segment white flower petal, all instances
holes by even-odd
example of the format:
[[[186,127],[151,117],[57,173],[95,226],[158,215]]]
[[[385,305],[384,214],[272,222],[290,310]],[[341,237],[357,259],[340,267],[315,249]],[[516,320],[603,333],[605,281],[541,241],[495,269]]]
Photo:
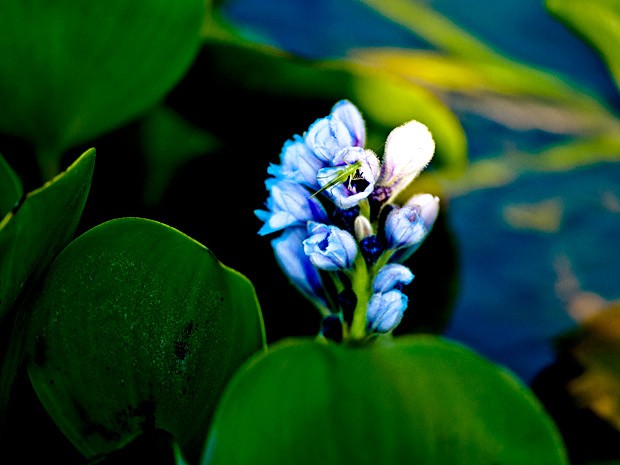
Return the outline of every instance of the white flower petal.
[[[406,187],[430,162],[434,154],[435,144],[430,132],[424,124],[416,121],[411,121],[392,130],[387,138],[381,176],[379,184],[391,188],[393,196]]]

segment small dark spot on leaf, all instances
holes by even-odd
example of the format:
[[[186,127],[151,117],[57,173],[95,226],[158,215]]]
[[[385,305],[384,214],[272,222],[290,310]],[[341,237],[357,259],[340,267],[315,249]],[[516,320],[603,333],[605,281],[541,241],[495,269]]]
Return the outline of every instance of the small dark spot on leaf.
[[[11,208],[11,213],[12,215],[16,215],[18,211],[26,200],[27,193],[25,191],[21,196],[16,202],[12,209]]]
[[[194,329],[194,322],[190,321],[183,330],[177,337],[174,344],[174,353],[177,360],[182,361],[186,358],[189,352],[190,346],[190,340],[192,333]]]
[[[155,430],[155,402],[151,399],[141,401],[136,407],[129,405],[123,410],[116,412],[114,419],[118,430],[128,433],[133,433],[137,425],[142,432]]]
[[[87,436],[98,435],[107,441],[112,442],[120,439],[120,434],[116,431],[114,431],[98,423],[95,423],[90,420],[90,415],[77,401],[73,400],[72,403],[82,425],[82,435]]]

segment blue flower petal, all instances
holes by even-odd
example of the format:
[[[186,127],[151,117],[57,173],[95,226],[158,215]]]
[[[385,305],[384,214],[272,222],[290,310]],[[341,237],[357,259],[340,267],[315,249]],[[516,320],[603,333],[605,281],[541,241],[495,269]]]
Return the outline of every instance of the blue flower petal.
[[[365,143],[365,131],[364,122],[358,110],[353,104],[346,100],[342,100],[334,105],[331,112],[327,117],[316,120],[309,128],[304,138],[307,145],[315,154],[320,160],[327,164],[332,164],[336,156],[340,150],[352,147],[363,147]]]
[[[407,248],[419,245],[423,240],[428,232],[424,224],[424,220],[419,213],[420,211],[418,207],[395,207],[387,216],[385,224],[385,232],[388,248],[395,249]]]
[[[357,254],[357,245],[353,236],[349,233],[334,226],[313,222],[307,224],[309,237],[303,241],[304,251],[314,265],[321,269],[329,271],[343,270],[351,268]]]
[[[328,167],[320,169],[317,174],[318,183],[323,187],[327,186],[337,178],[346,168],[359,162],[359,168],[346,179],[339,183],[326,189],[331,198],[338,208],[344,209],[348,209],[356,205],[362,200],[366,198],[373,192],[377,175],[379,170],[379,161],[375,154],[370,150],[365,150],[358,147],[350,147],[340,151],[336,156],[334,162],[339,166]]]
[[[408,297],[398,290],[392,290],[385,293],[376,293],[372,295],[367,308],[367,323],[370,330],[375,332],[384,333],[391,331],[398,326],[408,305]]]
[[[281,165],[270,164],[267,172],[276,178],[281,178],[302,184],[316,190],[319,186],[316,179],[317,171],[324,166],[324,162],[319,159],[300,136],[295,135],[292,140],[288,140],[284,145],[280,155]]]
[[[281,230],[288,227],[295,226],[300,226],[305,227],[308,221],[325,221],[327,217],[325,210],[320,202],[315,198],[311,198],[307,189],[296,183],[286,180],[280,180],[272,185],[270,190],[271,194],[266,203],[267,210],[256,210],[255,213],[258,218],[265,223],[258,233],[264,235]]]
[[[377,274],[373,282],[373,292],[378,293],[384,293],[394,289],[399,289],[404,285],[410,284],[414,277],[414,275],[408,267],[400,264],[392,263],[393,264],[388,264],[382,267]]]
[[[365,143],[365,123],[358,109],[348,100],[341,100],[333,106],[330,116],[330,127],[334,136],[343,147],[348,146],[364,147]]]
[[[271,242],[276,260],[283,271],[292,284],[297,288],[308,298],[316,303],[320,306],[325,307],[326,303],[321,277],[318,271],[304,252],[303,241],[307,236],[306,228],[290,228],[277,238]]]

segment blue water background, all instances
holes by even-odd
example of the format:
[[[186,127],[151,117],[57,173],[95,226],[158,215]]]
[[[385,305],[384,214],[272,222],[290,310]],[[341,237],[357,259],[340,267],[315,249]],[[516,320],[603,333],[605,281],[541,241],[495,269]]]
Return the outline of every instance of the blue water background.
[[[620,214],[604,200],[620,199],[620,166],[616,164],[598,164],[562,173],[527,173],[506,186],[475,191],[450,199],[448,221],[455,235],[459,250],[461,286],[453,319],[445,335],[472,347],[494,360],[507,366],[527,381],[553,359],[552,337],[575,326],[555,288],[558,278],[554,265],[560,257],[567,259],[582,290],[596,293],[606,299],[620,299],[620,288],[617,269],[620,258],[619,232]],[[593,50],[548,14],[540,0],[495,1],[491,0],[433,0],[426,3],[499,51],[521,61],[560,73],[604,100],[613,108],[618,108],[618,94],[605,66]],[[341,57],[351,48],[389,45],[416,48],[430,48],[426,42],[357,2],[350,0],[291,1],[287,0],[237,0],[228,2],[225,12],[234,23],[243,27],[250,38],[266,42],[309,58]],[[459,114],[467,136],[471,160],[496,154],[509,145],[523,151],[535,151],[558,138],[542,131],[515,132],[476,115]],[[556,232],[516,229],[506,222],[504,212],[507,205],[542,202],[553,198],[561,206],[561,222]]]

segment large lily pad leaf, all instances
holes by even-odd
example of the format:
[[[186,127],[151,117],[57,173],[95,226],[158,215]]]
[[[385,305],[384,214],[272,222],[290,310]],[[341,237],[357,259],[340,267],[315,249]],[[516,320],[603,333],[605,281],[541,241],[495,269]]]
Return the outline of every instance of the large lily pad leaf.
[[[0,155],[0,219],[4,217],[9,211],[15,207],[23,194],[23,190],[20,179],[8,164],[4,158]]]
[[[205,12],[205,0],[185,0],[172,2],[165,0],[126,0],[75,2],[40,0],[31,1],[7,0],[0,3],[0,49],[4,51],[0,66],[0,98],[4,109],[0,114],[0,131],[26,138],[36,146],[43,169],[49,174],[57,166],[63,150],[75,144],[84,142],[135,117],[161,99],[186,71],[198,50],[200,43],[200,28]]]
[[[120,448],[142,434],[160,428],[173,434],[187,457],[197,459],[215,405],[228,379],[246,358],[264,346],[264,332],[259,307],[253,287],[245,277],[221,264],[208,249],[175,229],[154,221],[137,218],[127,218],[110,221],[92,229],[75,240],[60,254],[51,267],[33,304],[33,327],[30,342],[32,358],[28,373],[42,403],[59,427],[83,454],[91,458]]]
[[[620,53],[616,45],[620,39],[620,30],[617,25],[620,20],[620,4],[614,0],[600,0],[596,2],[591,2],[580,0],[546,0],[545,4],[549,11],[557,18],[588,41],[602,56],[616,81],[617,86],[620,82]]]
[[[287,341],[274,346],[268,354],[256,358],[239,372],[229,386],[217,411],[203,458],[203,464],[344,464],[392,464],[415,463],[436,464],[529,464],[535,456],[537,463],[566,464],[566,455],[555,427],[533,395],[510,374],[486,361],[462,346],[429,336],[410,336],[386,345],[364,348],[350,348],[307,341]]]
[[[5,216],[0,223],[0,318],[5,314],[23,289],[28,280],[33,280],[51,261],[69,241],[73,235],[77,226],[89,192],[95,162],[95,150],[91,149],[86,152],[63,173],[50,181],[40,188],[29,193],[21,206]]]

